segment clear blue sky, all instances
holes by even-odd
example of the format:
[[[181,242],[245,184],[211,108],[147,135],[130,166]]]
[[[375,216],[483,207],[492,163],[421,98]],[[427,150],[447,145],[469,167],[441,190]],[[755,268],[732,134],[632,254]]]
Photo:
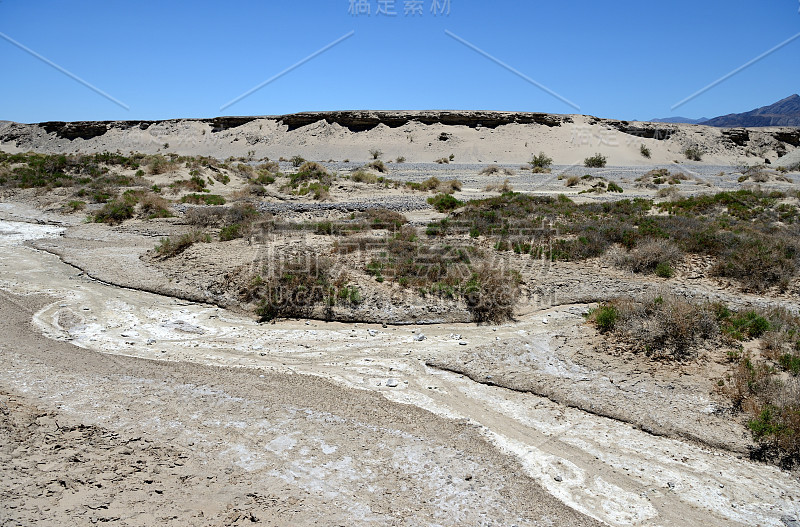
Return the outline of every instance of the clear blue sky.
[[[572,1],[450,0],[450,14],[431,14],[431,0],[422,0],[423,15],[404,16],[406,0],[394,0],[396,17],[377,15],[380,0],[369,0],[371,15],[349,15],[350,0],[170,1],[123,2],[115,0],[58,1],[0,0],[0,31],[130,107],[126,110],[1,38],[0,119],[20,121],[142,119],[278,114],[315,110],[374,109],[463,109],[582,113],[630,120],[669,116],[708,117],[756,108],[800,91],[800,38],[674,111],[671,106],[800,31],[799,0],[674,0],[670,2],[576,0]],[[223,111],[220,107],[351,31],[356,34]],[[446,29],[581,107],[578,111],[445,34]]]

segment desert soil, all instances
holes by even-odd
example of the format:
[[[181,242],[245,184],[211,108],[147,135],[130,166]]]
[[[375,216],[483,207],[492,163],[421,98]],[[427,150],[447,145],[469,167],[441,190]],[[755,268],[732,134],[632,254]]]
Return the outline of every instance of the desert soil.
[[[613,525],[782,525],[781,518],[797,514],[798,481],[790,474],[746,459],[741,453],[650,433],[620,420],[604,417],[532,393],[524,387],[502,388],[470,371],[455,373],[435,365],[466,352],[477,354],[499,342],[528,344],[530,357],[516,365],[529,371],[538,360],[574,383],[613,384],[614,378],[549,352],[557,334],[582,323],[583,304],[564,305],[533,312],[494,330],[469,324],[399,326],[293,321],[264,325],[218,307],[105,284],[27,244],[31,239],[58,240],[66,227],[30,223],[32,210],[6,203],[2,228],[2,350],[4,367],[0,375],[4,406],[3,487],[7,523],[33,524],[112,520],[135,526],[172,521],[176,524],[237,524],[254,518],[275,524],[422,524],[529,525],[606,523]]]

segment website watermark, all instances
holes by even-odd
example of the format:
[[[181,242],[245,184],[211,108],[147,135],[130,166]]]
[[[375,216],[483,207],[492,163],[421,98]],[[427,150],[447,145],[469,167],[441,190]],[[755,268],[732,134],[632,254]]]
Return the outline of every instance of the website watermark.
[[[354,17],[366,17],[370,16],[381,17],[409,17],[407,18],[430,16],[437,17],[450,15],[452,10],[451,0],[348,0],[347,13]]]

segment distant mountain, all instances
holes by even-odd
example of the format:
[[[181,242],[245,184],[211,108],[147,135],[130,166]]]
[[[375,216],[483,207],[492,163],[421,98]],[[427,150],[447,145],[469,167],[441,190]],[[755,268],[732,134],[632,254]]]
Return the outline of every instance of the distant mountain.
[[[650,123],[651,122],[664,123],[674,123],[697,124],[701,124],[708,120],[706,118],[694,119],[683,117],[669,117],[667,118],[659,118],[651,119]]]
[[[718,127],[754,127],[777,126],[800,126],[800,96],[795,94],[769,106],[762,107],[748,112],[717,117],[706,121],[701,124]]]

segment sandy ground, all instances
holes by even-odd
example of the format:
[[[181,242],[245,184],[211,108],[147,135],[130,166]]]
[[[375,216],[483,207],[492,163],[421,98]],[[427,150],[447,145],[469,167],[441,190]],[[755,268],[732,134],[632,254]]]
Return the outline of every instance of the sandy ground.
[[[189,481],[204,481],[212,474],[230,476],[209,492],[234,492],[198,502],[215,504],[200,518],[179,485],[170,502],[183,507],[176,520],[212,524],[234,509],[270,518],[268,503],[302,500],[302,515],[276,520],[307,525],[315,520],[389,524],[581,524],[573,509],[610,525],[782,525],[781,517],[795,515],[800,487],[792,476],[773,467],[747,461],[737,454],[653,435],[616,420],[600,417],[527,393],[513,391],[427,366],[434,360],[493,339],[521,338],[547,344],[546,316],[555,321],[571,316],[567,305],[490,331],[470,324],[421,327],[389,327],[296,321],[264,326],[218,308],[98,283],[51,255],[23,246],[26,239],[60,234],[60,227],[3,222],[0,288],[15,296],[4,302],[8,327],[3,342],[4,367],[0,379],[8,405],[23,423],[27,414],[63,416],[71,426],[85,425],[126,438],[141,437],[153,441],[156,468],[161,457],[184,455],[198,467]],[[64,490],[41,503],[14,494],[14,518],[26,522],[39,518],[75,518],[96,512],[66,499]],[[163,514],[162,502],[127,496],[144,488],[132,480],[130,488],[110,486],[117,516],[134,525],[148,522],[131,511],[148,504],[149,514]],[[234,489],[249,488],[255,482],[275,490],[251,500]],[[91,456],[112,456],[119,444],[97,441]],[[38,458],[27,449],[11,450],[30,468]],[[179,470],[159,480],[164,487],[185,474]],[[54,483],[36,469],[30,469],[44,487]],[[64,463],[56,453],[47,462]],[[427,336],[422,342],[413,339],[420,331]],[[477,487],[479,471],[487,478]],[[30,296],[44,292],[53,299]]]

